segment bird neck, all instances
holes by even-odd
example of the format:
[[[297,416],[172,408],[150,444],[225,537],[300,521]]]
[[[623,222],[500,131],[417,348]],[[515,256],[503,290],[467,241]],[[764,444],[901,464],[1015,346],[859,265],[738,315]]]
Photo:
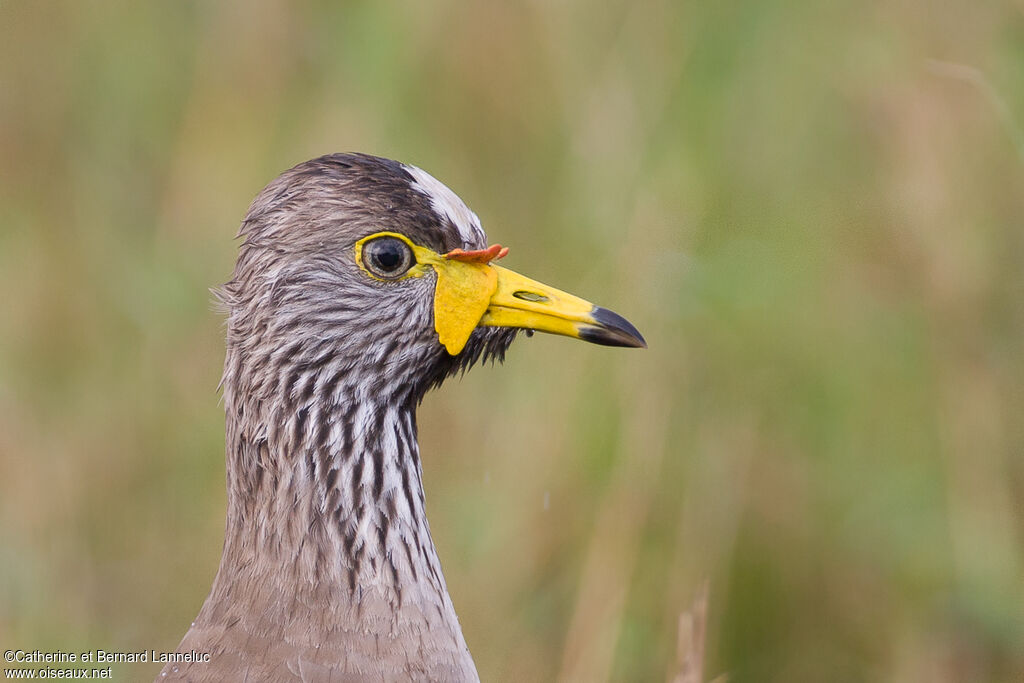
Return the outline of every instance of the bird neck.
[[[430,631],[446,657],[463,657],[472,665],[447,589],[427,522],[416,433],[414,395],[365,392],[366,382],[348,381],[343,372],[334,372],[329,379],[312,378],[303,386],[289,386],[276,397],[257,387],[231,382],[225,384],[228,509],[226,535],[220,569],[200,620],[229,622],[235,619],[258,619],[250,628],[263,634],[277,631],[290,638],[289,625],[302,624],[311,645],[317,643],[318,631],[360,634],[373,641],[412,642],[408,636]]]

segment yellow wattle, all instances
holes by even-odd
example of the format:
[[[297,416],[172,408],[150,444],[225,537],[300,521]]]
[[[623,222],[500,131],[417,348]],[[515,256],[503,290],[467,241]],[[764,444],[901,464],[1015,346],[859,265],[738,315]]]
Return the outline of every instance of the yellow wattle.
[[[492,296],[497,288],[497,274],[493,267],[483,264],[468,263],[457,261],[446,261],[442,267],[436,267],[437,281],[434,300],[434,311],[435,327],[441,343],[452,356],[460,353],[487,310]]]

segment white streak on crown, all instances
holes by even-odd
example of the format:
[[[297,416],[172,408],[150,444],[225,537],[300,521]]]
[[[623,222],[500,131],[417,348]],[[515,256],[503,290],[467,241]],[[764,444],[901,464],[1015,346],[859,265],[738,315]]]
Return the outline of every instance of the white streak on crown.
[[[439,217],[446,218],[456,227],[466,247],[472,247],[486,243],[486,237],[478,217],[453,191],[428,173],[419,168],[409,165],[403,165],[406,171],[413,175],[414,181],[411,187],[429,198],[432,207]]]

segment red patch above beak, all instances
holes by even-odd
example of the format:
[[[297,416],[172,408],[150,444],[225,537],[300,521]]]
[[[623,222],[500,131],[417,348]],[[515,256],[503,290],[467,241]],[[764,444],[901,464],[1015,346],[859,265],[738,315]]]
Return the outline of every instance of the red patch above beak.
[[[481,250],[466,251],[462,249],[455,249],[445,254],[444,257],[450,260],[456,260],[465,262],[485,264],[502,258],[508,253],[509,249],[497,244]]]

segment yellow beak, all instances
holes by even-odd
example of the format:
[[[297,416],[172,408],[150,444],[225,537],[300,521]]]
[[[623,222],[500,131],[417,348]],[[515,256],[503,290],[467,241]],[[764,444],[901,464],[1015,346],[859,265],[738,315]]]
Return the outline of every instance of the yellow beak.
[[[522,328],[572,337],[603,345],[627,347],[646,347],[646,342],[636,328],[620,315],[575,296],[527,278],[513,271],[492,264],[438,259],[431,263],[439,275],[435,295],[435,326],[441,342],[452,356],[462,351],[474,327],[481,326]]]
[[[639,348],[647,346],[645,340],[636,328],[620,315],[575,296],[530,279],[506,268],[491,265],[497,272],[497,287],[478,325],[485,326],[524,328],[572,337],[603,345]]]

